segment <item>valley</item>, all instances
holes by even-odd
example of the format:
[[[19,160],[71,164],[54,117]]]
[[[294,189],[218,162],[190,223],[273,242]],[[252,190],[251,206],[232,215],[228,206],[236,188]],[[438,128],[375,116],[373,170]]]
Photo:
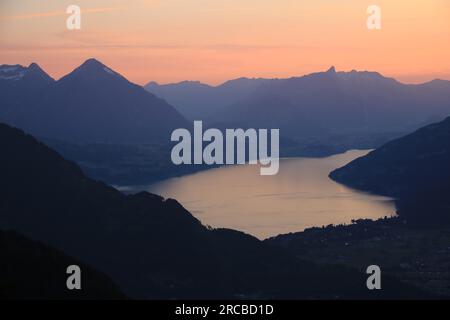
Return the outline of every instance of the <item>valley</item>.
[[[263,241],[233,228],[253,233],[242,226],[216,224],[212,228],[197,210],[194,216],[177,201],[140,190],[121,193],[109,185],[143,185],[172,177],[184,176],[210,167],[206,166],[176,166],[170,160],[171,148],[170,133],[177,128],[188,128],[190,123],[180,110],[128,80],[96,59],[89,59],[61,79],[55,81],[35,63],[27,67],[6,65],[0,66],[0,93],[3,97],[0,116],[0,142],[6,151],[0,159],[0,227],[25,237],[24,246],[32,250],[34,240],[43,243],[45,252],[55,249],[68,256],[53,255],[62,261],[75,260],[93,267],[94,286],[109,288],[104,297],[126,297],[146,299],[237,298],[323,299],[348,298],[384,299],[448,297],[448,182],[448,119],[423,127],[449,113],[448,107],[450,87],[446,81],[433,81],[419,85],[406,85],[372,72],[338,72],[334,69],[289,79],[265,80],[246,79],[234,83],[240,91],[239,99],[217,109],[216,118],[207,118],[205,128],[280,128],[280,156],[288,163],[301,156],[303,161],[328,161],[327,156],[341,154],[351,149],[377,149],[366,155],[331,167],[322,177],[342,194],[345,187],[328,180],[327,173],[332,170],[331,178],[352,188],[395,197],[398,217],[376,221],[357,220],[361,218],[378,219],[385,214],[367,215],[367,207],[345,208],[345,201],[336,194],[316,198],[347,215],[341,220],[330,207],[321,211],[331,213],[333,218],[313,222],[301,221],[301,214],[309,211],[294,203],[290,211],[298,220],[284,221],[290,227],[265,234],[262,238],[283,234]],[[367,291],[364,267],[378,263],[386,273],[381,292]],[[255,197],[251,203],[254,209],[282,210],[287,198],[295,198],[306,204],[310,200],[292,192],[290,186],[277,205],[264,203],[264,197]],[[311,169],[287,171],[285,178],[280,165],[281,182],[270,192],[257,192],[269,197],[299,173],[299,179],[313,173]],[[233,211],[253,223],[262,216],[251,216],[251,211],[241,207]],[[203,192],[206,200],[214,200],[216,206],[223,205],[223,193],[210,194]],[[249,183],[242,171],[235,180]],[[59,288],[49,288],[48,295],[59,295]],[[0,293],[9,286],[0,278]],[[17,265],[16,256],[7,255],[12,265]],[[201,190],[201,184],[190,184],[186,187]],[[239,195],[228,199],[229,203],[237,202]],[[274,216],[267,215],[266,221],[269,226]],[[101,281],[101,274],[115,282]],[[44,267],[53,270],[57,262]]]

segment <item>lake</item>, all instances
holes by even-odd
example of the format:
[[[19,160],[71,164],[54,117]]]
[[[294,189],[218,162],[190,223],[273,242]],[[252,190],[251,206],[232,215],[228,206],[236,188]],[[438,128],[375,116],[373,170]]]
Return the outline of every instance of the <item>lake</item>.
[[[395,206],[392,199],[353,190],[337,183],[328,178],[329,172],[369,152],[368,150],[352,150],[345,153],[323,158],[292,158],[280,159],[280,170],[276,176],[260,176],[258,165],[241,165],[225,166],[158,182],[147,186],[137,186],[118,188],[127,192],[147,191],[177,200],[205,225],[230,228],[243,231],[262,239],[284,233],[301,231],[309,227],[335,224],[350,223],[352,219],[367,218],[374,219],[395,214]]]

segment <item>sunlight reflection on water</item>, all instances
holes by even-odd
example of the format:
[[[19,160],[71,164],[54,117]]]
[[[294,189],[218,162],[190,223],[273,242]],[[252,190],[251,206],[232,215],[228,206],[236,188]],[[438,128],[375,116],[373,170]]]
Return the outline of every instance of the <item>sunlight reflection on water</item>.
[[[300,231],[310,227],[333,224],[350,223],[352,219],[365,218],[375,219],[395,214],[395,206],[392,199],[356,191],[336,183],[328,178],[329,172],[367,153],[369,151],[353,150],[345,153],[325,158],[298,158],[280,159],[280,172],[274,176],[260,176],[259,167],[254,165],[226,166],[176,178],[169,179],[146,186],[129,187],[127,191],[139,191],[144,190],[167,197],[176,199],[204,224],[214,227],[224,227],[240,230],[262,239],[284,233]]]

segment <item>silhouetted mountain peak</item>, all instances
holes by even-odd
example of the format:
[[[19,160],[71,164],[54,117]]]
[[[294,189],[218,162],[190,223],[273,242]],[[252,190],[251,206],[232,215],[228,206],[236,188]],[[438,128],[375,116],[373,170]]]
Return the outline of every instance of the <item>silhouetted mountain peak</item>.
[[[69,74],[52,83],[42,80],[43,77],[48,77],[37,64],[33,64],[26,68],[21,66],[3,66],[0,71],[2,75],[21,77],[20,81],[0,80],[0,95],[3,99],[0,111],[0,119],[14,125],[21,127],[38,136],[55,137],[62,140],[75,141],[142,142],[146,142],[165,139],[173,129],[187,126],[186,120],[163,100],[144,90],[141,86],[134,84],[96,59],[88,59]]]
[[[26,80],[38,80],[38,81],[42,80],[48,82],[54,81],[46,72],[42,70],[39,65],[35,63],[31,63],[28,67],[23,66],[18,64],[14,65],[0,65],[0,80],[9,80],[13,81]]]
[[[106,66],[98,60],[94,58],[90,58],[88,59],[80,65],[80,67],[87,68],[102,68]]]
[[[31,63],[28,67],[28,72],[44,73],[46,74],[43,70],[38,64],[33,62],[34,63]]]
[[[47,74],[38,64],[33,62],[28,67],[26,72],[24,76],[25,79],[31,81],[43,81],[48,83],[50,82],[54,82],[54,79]]]
[[[86,72],[106,72],[113,71],[105,65],[96,59],[94,58],[90,58],[80,65],[77,69]]]
[[[128,82],[123,76],[109,68],[98,60],[94,58],[90,58],[84,62],[78,67],[70,73],[61,79],[80,79],[84,81],[89,80],[102,81],[113,78],[118,79],[122,79]]]
[[[331,66],[326,72],[326,73],[331,74],[336,74],[336,70],[334,66]]]
[[[307,82],[308,81],[319,81],[321,84],[323,80],[325,83],[329,83],[330,79],[334,84],[337,79],[337,75],[338,75],[334,66],[331,66],[330,68],[325,71],[314,72],[312,73],[306,74],[302,76],[297,76],[286,79],[281,79],[280,78],[281,82],[290,83],[296,83],[298,86],[301,82],[303,84]]]
[[[45,85],[55,80],[47,74],[39,65],[33,62],[27,68],[19,64],[13,65],[9,65],[5,64],[0,66],[0,80],[13,81],[14,83],[18,83],[40,87],[41,85]]]

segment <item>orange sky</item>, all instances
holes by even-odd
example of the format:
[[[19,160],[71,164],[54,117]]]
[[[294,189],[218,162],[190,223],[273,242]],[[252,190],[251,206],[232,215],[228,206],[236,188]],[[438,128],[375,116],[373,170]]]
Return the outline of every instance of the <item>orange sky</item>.
[[[236,77],[289,77],[326,69],[333,65],[339,70],[373,70],[406,82],[421,82],[437,78],[450,79],[450,0],[213,0],[65,0],[53,1],[19,0],[0,0],[0,62],[9,64],[37,62],[56,79],[67,73],[89,57],[95,57],[133,81],[142,84],[152,80],[164,83],[189,79],[214,84]],[[66,29],[66,7],[73,3],[82,8],[82,29],[70,31]],[[382,29],[377,32],[366,28],[367,7],[372,4],[380,5],[382,12]]]

